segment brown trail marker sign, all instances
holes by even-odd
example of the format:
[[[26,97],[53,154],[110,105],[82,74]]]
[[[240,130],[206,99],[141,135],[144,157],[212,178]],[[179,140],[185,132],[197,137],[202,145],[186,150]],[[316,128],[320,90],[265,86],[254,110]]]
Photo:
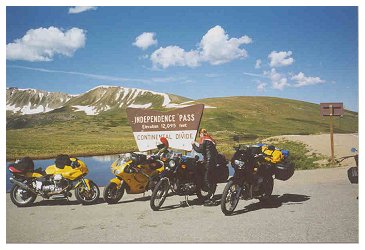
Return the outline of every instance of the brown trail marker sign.
[[[134,108],[127,108],[128,121],[132,128],[134,137],[138,147],[139,151],[146,151],[157,148],[157,144],[159,144],[160,137],[165,137],[168,139],[170,147],[177,149],[191,151],[192,149],[191,143],[195,140],[196,134],[199,127],[204,108],[203,104],[194,105],[165,112],[153,110]]]
[[[320,103],[320,114],[323,116],[329,116],[330,118],[330,130],[331,150],[331,161],[334,162],[334,148],[333,129],[333,124],[332,117],[335,116],[343,116],[344,112],[343,105],[343,103]]]

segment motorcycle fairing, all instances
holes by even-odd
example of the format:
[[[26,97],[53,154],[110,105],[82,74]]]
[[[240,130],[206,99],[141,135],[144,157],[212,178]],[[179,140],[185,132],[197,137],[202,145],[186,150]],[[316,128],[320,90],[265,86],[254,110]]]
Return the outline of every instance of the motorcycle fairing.
[[[112,179],[109,181],[116,184],[119,189],[122,184],[122,181],[118,178],[117,177]]]
[[[43,177],[43,175],[39,173],[33,172],[28,172],[24,175],[28,178],[38,178]]]
[[[163,166],[155,170],[150,169],[148,164],[143,165],[139,165],[135,168],[140,172],[135,172],[135,170],[131,171],[125,171],[128,169],[132,166],[130,166],[133,162],[132,160],[122,163],[124,164],[118,165],[121,162],[118,160],[113,163],[111,167],[113,172],[118,169],[121,173],[115,175],[120,178],[115,178],[110,181],[118,184],[120,180],[118,179],[121,178],[126,184],[126,190],[128,194],[136,194],[145,192],[147,190],[150,177],[163,171],[165,166]]]
[[[88,173],[88,170],[84,162],[77,160],[79,164],[79,167],[75,168],[73,168],[70,166],[66,166],[62,169],[56,167],[56,165],[52,165],[47,167],[45,171],[47,175],[48,174],[54,175],[59,174],[61,174],[65,179],[74,180],[78,178],[87,173]]]

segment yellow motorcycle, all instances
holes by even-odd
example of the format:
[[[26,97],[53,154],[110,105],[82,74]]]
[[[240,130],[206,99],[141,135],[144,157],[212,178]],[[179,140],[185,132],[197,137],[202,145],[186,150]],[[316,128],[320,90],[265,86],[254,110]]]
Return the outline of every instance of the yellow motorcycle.
[[[100,192],[98,186],[92,181],[85,178],[88,172],[88,168],[84,162],[76,158],[71,158],[67,155],[60,155],[56,158],[55,165],[48,166],[43,172],[41,168],[34,170],[34,163],[32,159],[28,157],[23,158],[10,165],[8,169],[13,175],[10,179],[13,185],[10,191],[10,197],[13,203],[19,207],[23,207],[31,205],[39,195],[45,199],[53,198],[54,199],[67,199],[72,196],[70,191],[74,189],[76,199],[83,204],[92,204],[99,198]]]
[[[111,164],[111,171],[116,177],[110,180],[109,184],[105,187],[103,195],[105,201],[109,204],[115,204],[121,199],[125,191],[129,194],[136,194],[143,193],[149,190],[152,190],[159,181],[159,175],[164,169],[164,158],[159,152],[159,154],[147,156],[143,154],[135,153],[129,153],[120,155],[118,159]]]

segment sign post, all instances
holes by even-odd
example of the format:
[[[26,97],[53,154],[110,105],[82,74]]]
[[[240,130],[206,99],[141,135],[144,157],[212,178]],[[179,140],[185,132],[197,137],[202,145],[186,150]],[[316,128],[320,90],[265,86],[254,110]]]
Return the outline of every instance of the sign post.
[[[322,116],[329,116],[330,124],[330,133],[331,153],[331,161],[333,164],[334,160],[334,147],[333,128],[333,116],[342,116],[344,112],[343,105],[343,103],[320,103],[320,112]]]
[[[330,115],[329,120],[330,118],[330,132],[331,148],[331,161],[333,164],[334,160],[334,147],[333,130],[333,105],[329,105],[330,111]]]
[[[204,108],[204,104],[199,104],[164,112],[154,110],[134,108],[126,108],[129,124],[131,125],[133,132],[139,151],[148,151],[156,148],[160,138],[165,137],[169,142],[170,147],[187,151],[191,151],[192,149],[191,143],[195,141],[196,134],[199,127]]]

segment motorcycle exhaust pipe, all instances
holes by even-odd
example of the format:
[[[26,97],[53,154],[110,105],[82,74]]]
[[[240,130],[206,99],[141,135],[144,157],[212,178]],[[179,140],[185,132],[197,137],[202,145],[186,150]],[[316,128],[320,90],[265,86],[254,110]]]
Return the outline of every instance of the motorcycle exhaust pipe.
[[[33,190],[23,183],[11,177],[10,178],[10,182],[11,182],[16,185],[17,185],[22,188],[35,194],[37,194],[36,191]]]

